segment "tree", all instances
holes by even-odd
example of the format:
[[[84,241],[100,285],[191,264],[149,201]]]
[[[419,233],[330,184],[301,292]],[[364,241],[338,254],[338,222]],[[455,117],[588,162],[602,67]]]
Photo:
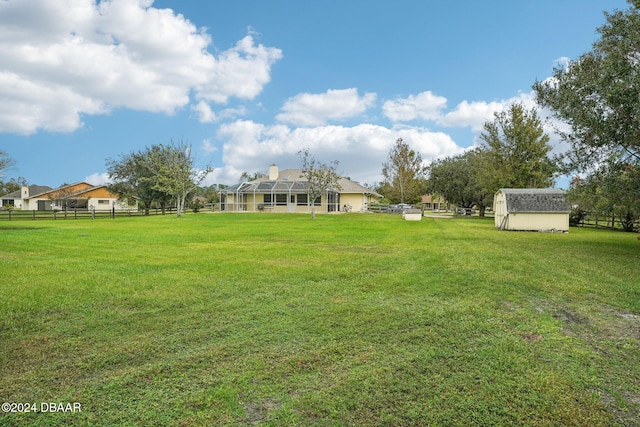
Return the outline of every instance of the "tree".
[[[153,150],[159,150],[159,146],[154,146],[143,151],[133,152],[126,155],[121,155],[118,160],[109,158],[107,161],[107,168],[109,176],[111,182],[108,186],[109,191],[119,195],[120,198],[129,200],[136,199],[143,205],[146,215],[148,215],[153,202],[157,202],[164,208],[170,197],[163,192],[153,188],[153,184],[151,179],[153,174],[152,170],[148,168],[144,161],[150,154]]]
[[[0,181],[0,194],[7,194],[19,190],[24,186],[29,185],[25,178],[21,177],[17,178],[11,178],[9,181],[5,182]]]
[[[15,161],[5,152],[1,150],[0,151],[0,179],[1,181],[4,177],[5,172],[7,169],[15,164]]]
[[[428,169],[427,189],[430,193],[440,195],[448,202],[464,208],[478,207],[480,216],[484,216],[486,208],[492,203],[493,193],[485,190],[479,185],[478,178],[479,173],[484,167],[484,160],[479,149],[474,149],[457,156],[450,157],[432,162]]]
[[[212,169],[208,167],[203,170],[197,169],[194,164],[195,160],[192,156],[191,146],[187,145],[182,142],[176,144],[172,142],[170,145],[159,145],[149,151],[147,156],[142,159],[142,164],[151,172],[150,176],[143,177],[142,180],[151,183],[151,188],[172,196],[175,200],[177,209],[177,217],[181,217],[184,208],[187,195],[197,187]]]
[[[640,1],[633,1],[628,11],[616,11],[610,14],[605,12],[606,24],[599,28],[600,39],[593,44],[592,50],[580,56],[578,60],[569,62],[568,66],[554,68],[553,77],[542,82],[537,81],[533,87],[539,104],[550,109],[555,117],[568,124],[570,131],[557,130],[562,138],[571,144],[573,150],[567,158],[570,169],[585,170],[599,163],[615,159],[622,163],[640,163],[640,73]]]
[[[240,180],[242,182],[254,181],[266,175],[265,172],[258,172],[252,173],[252,174],[246,171],[243,171],[241,175]]]
[[[640,188],[637,184],[640,179],[640,166],[614,161],[602,165],[585,178],[574,177],[568,192],[568,197],[572,204],[577,205],[580,213],[589,212],[597,217],[604,217],[611,221],[611,227],[618,220],[625,231],[635,231],[636,222],[640,217]]]
[[[554,175],[558,170],[555,161],[550,158],[549,154],[552,148],[549,144],[549,137],[545,134],[542,122],[539,117],[535,108],[528,110],[520,103],[514,103],[505,111],[495,113],[493,121],[485,122],[484,129],[479,136],[483,143],[480,149],[480,154],[486,163],[486,167],[477,176],[478,183],[483,191],[493,194],[500,188],[544,188],[554,185]]]
[[[426,169],[419,153],[413,150],[404,142],[402,138],[398,138],[395,144],[390,151],[388,157],[388,161],[384,163],[382,173],[384,180],[382,187],[386,190],[385,197],[394,202],[407,203],[415,203],[419,201],[425,187],[425,181],[424,181]]]
[[[312,219],[315,219],[315,200],[319,198],[330,190],[341,190],[340,182],[340,177],[336,171],[339,163],[335,160],[328,164],[322,163],[316,160],[311,154],[308,148],[306,148],[297,153],[301,156],[301,163],[302,173],[309,183],[308,196],[308,200],[311,205]]]

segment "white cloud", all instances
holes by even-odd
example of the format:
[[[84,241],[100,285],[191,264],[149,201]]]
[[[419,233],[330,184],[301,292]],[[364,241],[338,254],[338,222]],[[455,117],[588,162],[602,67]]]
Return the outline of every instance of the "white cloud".
[[[244,116],[247,112],[246,107],[242,106],[234,108],[229,108],[221,110],[217,114],[213,111],[208,103],[202,100],[196,104],[191,106],[191,111],[195,113],[200,123],[214,123],[223,119],[233,119],[239,116]]]
[[[394,122],[430,121],[440,126],[449,127],[469,127],[475,132],[482,130],[484,123],[493,120],[495,113],[502,111],[515,102],[523,103],[528,109],[536,106],[533,92],[521,93],[517,96],[507,99],[489,102],[483,101],[462,101],[452,111],[446,111],[447,98],[435,95],[430,90],[415,95],[410,95],[405,98],[398,98],[392,101],[386,101],[382,106],[384,115]]]
[[[239,107],[223,109],[218,114],[218,118],[221,119],[233,119],[247,114],[247,109],[243,106],[239,106]]]
[[[219,103],[226,103],[229,97],[252,99],[262,91],[263,86],[270,81],[271,64],[283,57],[281,51],[275,48],[268,48],[261,45],[255,46],[253,36],[246,36],[237,43],[235,47],[221,53],[213,69],[207,73],[206,78],[201,84],[196,86],[198,97]]]
[[[216,118],[216,114],[212,110],[208,103],[201,100],[196,104],[191,106],[191,111],[195,112],[198,117],[198,121],[201,123],[211,123],[215,122]]]
[[[299,151],[308,147],[315,158],[325,162],[336,160],[340,162],[339,171],[358,181],[370,183],[381,180],[382,165],[397,138],[401,137],[413,148],[419,152],[426,164],[437,157],[461,153],[463,149],[454,142],[449,135],[439,132],[432,132],[427,129],[414,127],[403,127],[391,128],[370,124],[362,124],[354,127],[332,126],[322,126],[310,128],[290,128],[284,125],[269,126],[251,121],[238,121],[222,125],[217,136],[226,141],[223,146],[223,155],[224,169],[216,176],[224,183],[235,183],[243,171],[253,172],[265,170],[270,164],[275,163],[282,168],[298,168],[300,162]]]
[[[111,183],[108,173],[94,173],[84,178],[84,181],[95,186],[106,185],[110,183]]]
[[[566,57],[562,57],[555,59],[553,62],[554,67],[559,68],[566,70],[568,69],[571,63],[572,62],[570,58]]]
[[[212,144],[210,139],[205,139],[202,144],[202,148],[206,154],[210,154],[218,151],[218,147]]]
[[[382,107],[384,115],[394,122],[403,122],[417,120],[437,120],[441,115],[441,111],[446,107],[447,99],[443,97],[435,95],[430,91],[426,91],[416,95],[410,95],[406,98],[398,98],[394,100],[385,102]]]
[[[494,102],[469,102],[465,100],[456,106],[455,110],[451,111],[440,117],[436,121],[441,125],[449,127],[469,127],[475,131],[480,131],[483,127],[484,123],[493,119],[495,112],[503,111],[510,101]]]
[[[288,99],[282,108],[283,113],[277,115],[276,119],[281,122],[301,126],[318,126],[326,124],[331,120],[342,120],[347,119],[362,113],[375,104],[376,94],[367,92],[364,96],[360,97],[356,88],[332,90],[319,94],[302,93]]]
[[[211,41],[210,36],[173,10],[152,8],[152,0],[104,0],[96,4],[96,0],[4,0],[0,4],[0,97],[4,100],[0,109],[0,132],[30,134],[40,129],[69,132],[82,126],[82,114],[104,114],[115,108],[123,108],[170,114],[188,104],[190,92],[197,100],[224,103],[231,97],[253,99],[270,79],[271,65],[283,56],[280,50],[255,44],[251,35],[246,36],[233,47],[214,56],[208,51]],[[195,108],[202,114],[206,112],[200,102]]]

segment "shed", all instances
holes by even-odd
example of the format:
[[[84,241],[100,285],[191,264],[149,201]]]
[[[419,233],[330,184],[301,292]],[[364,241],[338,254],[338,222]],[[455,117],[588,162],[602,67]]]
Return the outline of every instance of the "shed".
[[[563,190],[555,189],[522,189],[504,188],[497,191],[494,197],[495,227],[501,230],[540,231],[554,231],[567,232],[569,228],[569,217],[570,209]]]

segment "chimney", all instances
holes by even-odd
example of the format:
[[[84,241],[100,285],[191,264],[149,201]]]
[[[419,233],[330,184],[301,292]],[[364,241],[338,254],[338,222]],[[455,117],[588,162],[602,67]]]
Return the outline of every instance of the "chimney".
[[[274,164],[269,167],[269,180],[274,181],[278,179],[279,174],[279,170],[277,165]]]
[[[21,189],[22,199],[25,199],[29,197],[29,187],[27,186],[23,186]]]

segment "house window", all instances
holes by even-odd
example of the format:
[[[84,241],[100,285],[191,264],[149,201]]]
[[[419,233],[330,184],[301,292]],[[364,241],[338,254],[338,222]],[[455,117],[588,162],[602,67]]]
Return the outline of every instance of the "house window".
[[[317,206],[321,206],[321,196],[318,196],[314,201],[314,205]]]
[[[297,197],[297,205],[300,206],[306,206],[308,203],[308,195],[306,194],[298,194]]]
[[[98,199],[98,204],[101,205],[109,205],[109,200],[100,199],[99,201]]]
[[[268,194],[264,194],[263,201],[265,205],[271,206],[275,204],[275,205],[280,206],[286,206],[287,204],[287,198],[288,200],[287,194],[274,194],[276,195]]]

